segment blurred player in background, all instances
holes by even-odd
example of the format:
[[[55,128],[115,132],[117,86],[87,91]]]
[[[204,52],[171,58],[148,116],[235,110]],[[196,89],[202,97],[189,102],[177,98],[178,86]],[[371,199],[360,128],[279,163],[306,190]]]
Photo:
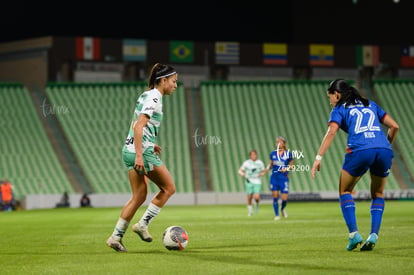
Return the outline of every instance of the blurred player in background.
[[[15,206],[14,196],[13,191],[13,187],[9,180],[7,179],[3,179],[5,180],[0,181],[0,207],[3,207],[3,209],[0,209],[1,212],[1,210],[10,211],[14,210]]]
[[[311,170],[311,177],[315,178],[316,171],[320,171],[322,158],[333,141],[337,131],[341,129],[348,134],[347,149],[340,176],[339,187],[339,200],[343,216],[349,231],[349,243],[346,250],[351,251],[361,244],[360,251],[372,250],[377,242],[385,204],[384,197],[384,188],[392,166],[393,152],[390,144],[395,140],[399,127],[392,117],[374,102],[362,97],[359,92],[346,81],[342,79],[336,79],[330,83],[327,93],[332,109],[328,123],[328,129],[322,141]],[[352,192],[359,179],[370,169],[371,185],[371,195],[372,199],[370,208],[371,216],[371,226],[370,235],[362,245],[363,239],[358,230],[355,211],[355,203],[352,196]],[[388,129],[387,135],[382,131],[381,124],[385,125]]]
[[[281,193],[281,212],[283,217],[287,219],[288,215],[286,209],[288,201],[289,187],[289,170],[294,164],[292,153],[287,149],[286,144],[286,140],[283,136],[276,137],[276,149],[270,153],[270,159],[269,163],[267,167],[267,171],[271,169],[272,173],[270,179],[270,189],[272,193],[273,201],[273,205],[275,216],[274,220],[280,220],[279,209],[279,193]]]
[[[150,74],[148,86],[150,90],[144,92],[138,97],[129,130],[122,153],[123,159],[125,164],[128,169],[129,179],[132,192],[132,197],[124,206],[112,234],[107,241],[107,245],[117,251],[123,252],[127,250],[122,243],[122,239],[132,219],[139,207],[143,204],[146,199],[148,190],[148,180],[152,181],[158,186],[160,190],[152,199],[138,223],[134,224],[132,229],[143,241],[152,242],[152,237],[148,231],[148,226],[155,216],[157,216],[170,197],[174,194],[176,190],[174,182],[168,170],[159,157],[161,149],[157,144],[157,138],[163,114],[162,109],[162,97],[173,93],[177,87],[177,83],[178,75],[174,68],[168,65],[157,63],[152,67]]]
[[[261,178],[266,172],[264,164],[262,160],[258,159],[256,150],[251,150],[249,153],[249,159],[244,161],[239,169],[238,173],[244,178],[245,189],[247,196],[247,202],[248,216],[252,216],[253,212],[252,202],[253,198],[255,202],[255,213],[257,213],[259,208],[260,197],[260,193],[262,184]]]

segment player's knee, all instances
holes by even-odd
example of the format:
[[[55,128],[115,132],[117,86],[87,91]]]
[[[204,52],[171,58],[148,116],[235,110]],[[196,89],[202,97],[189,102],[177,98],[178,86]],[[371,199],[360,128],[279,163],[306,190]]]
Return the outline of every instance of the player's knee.
[[[171,183],[173,184],[170,184],[164,188],[164,192],[170,196],[171,196],[176,192],[176,188],[175,184]]]

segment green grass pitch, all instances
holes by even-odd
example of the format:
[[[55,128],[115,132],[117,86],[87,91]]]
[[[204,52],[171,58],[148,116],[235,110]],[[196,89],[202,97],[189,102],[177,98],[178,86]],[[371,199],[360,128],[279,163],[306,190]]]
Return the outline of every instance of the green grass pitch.
[[[128,253],[118,253],[107,247],[105,242],[113,230],[121,208],[54,209],[0,212],[0,225],[1,239],[0,252],[1,274],[163,274],[349,274],[412,274],[414,267],[412,256],[414,252],[414,201],[387,201],[378,242],[373,251],[362,252],[357,249],[351,252],[346,251],[347,239],[347,230],[337,202],[298,202],[290,201],[287,208],[290,217],[277,221],[273,221],[273,210],[270,204],[262,204],[258,214],[248,217],[246,205],[166,206],[150,225],[150,231],[154,239],[151,243],[142,242],[129,228],[123,241]],[[163,247],[161,240],[162,233],[169,225],[180,225],[188,231],[189,243],[183,251],[170,251]],[[356,201],[359,230],[365,239],[370,229],[369,202]],[[134,224],[141,215],[145,208],[141,207],[133,220]]]

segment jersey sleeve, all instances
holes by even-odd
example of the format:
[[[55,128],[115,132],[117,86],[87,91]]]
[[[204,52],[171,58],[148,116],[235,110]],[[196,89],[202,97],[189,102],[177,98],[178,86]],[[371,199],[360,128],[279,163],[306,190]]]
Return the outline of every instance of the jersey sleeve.
[[[331,111],[330,116],[328,122],[328,124],[332,122],[333,122],[337,123],[340,128],[342,125],[342,113],[340,112],[340,108],[334,107]]]
[[[387,113],[378,105],[374,102],[370,101],[370,104],[374,106],[378,117],[381,122],[382,122],[384,118]]]
[[[260,165],[261,167],[260,168],[262,172],[265,168],[264,162],[260,160]]]
[[[151,118],[153,114],[156,109],[156,107],[155,107],[158,103],[160,99],[156,96],[152,95],[150,96],[148,96],[143,103],[142,110],[141,108],[140,114],[145,114]]]
[[[246,169],[247,163],[245,160],[240,167],[239,169],[243,171],[247,170]]]

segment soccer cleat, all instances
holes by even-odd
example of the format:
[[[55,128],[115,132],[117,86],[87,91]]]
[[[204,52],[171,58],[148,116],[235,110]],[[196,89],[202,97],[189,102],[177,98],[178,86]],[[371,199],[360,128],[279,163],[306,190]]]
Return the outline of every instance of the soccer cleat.
[[[139,235],[140,238],[144,241],[148,242],[152,242],[152,236],[149,234],[148,229],[147,227],[140,226],[139,223],[135,223],[132,228],[133,232],[134,232]]]
[[[361,244],[363,240],[362,236],[357,232],[356,231],[353,237],[349,237],[349,243],[346,249],[349,251],[351,251],[357,247],[359,243],[360,244]]]
[[[127,251],[123,244],[121,240],[119,241],[113,239],[111,235],[107,241],[107,246],[113,249],[118,252],[125,252]]]
[[[275,216],[274,220],[277,220],[275,221],[280,220],[280,216]]]
[[[361,247],[360,250],[363,251],[372,251],[376,244],[378,237],[379,236],[375,233],[371,233],[368,238],[365,242]]]
[[[282,212],[282,216],[285,218],[289,217],[288,216],[288,215],[285,209],[284,209],[280,212]]]

